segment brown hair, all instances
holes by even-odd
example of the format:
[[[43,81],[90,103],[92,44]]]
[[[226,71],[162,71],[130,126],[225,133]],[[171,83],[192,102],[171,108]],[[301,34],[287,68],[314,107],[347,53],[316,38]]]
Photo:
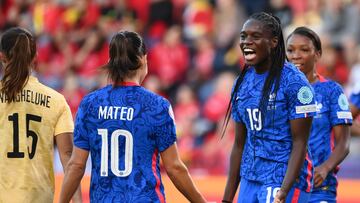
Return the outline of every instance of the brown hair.
[[[146,55],[146,48],[143,40],[140,35],[135,32],[127,31],[120,31],[113,36],[110,43],[109,52],[109,61],[106,67],[108,71],[110,77],[114,83],[123,82],[124,78],[136,73],[134,71],[141,67],[141,62],[140,57]]]
[[[0,43],[0,51],[4,54],[6,62],[4,68],[4,74],[1,80],[2,87],[0,91],[5,94],[8,99],[7,101],[10,103],[15,100],[16,95],[22,90],[26,83],[29,77],[31,70],[31,64],[36,54],[36,43],[34,38],[29,31],[19,27],[15,27],[9,29],[3,33]]]

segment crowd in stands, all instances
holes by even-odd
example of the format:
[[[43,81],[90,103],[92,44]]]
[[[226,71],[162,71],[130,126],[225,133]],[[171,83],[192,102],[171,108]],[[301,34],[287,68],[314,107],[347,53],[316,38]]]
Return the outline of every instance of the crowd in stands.
[[[167,98],[172,104],[176,120],[179,150],[184,161],[193,173],[208,174],[226,174],[229,155],[233,141],[233,127],[231,123],[222,139],[221,132],[232,85],[243,63],[238,43],[238,34],[245,19],[254,12],[263,11],[271,12],[282,20],[285,37],[297,26],[307,26],[314,30],[321,36],[323,45],[323,55],[317,69],[319,73],[340,83],[348,94],[360,78],[360,0],[183,0],[0,0],[0,33],[13,26],[22,26],[36,35],[38,50],[36,74],[43,83],[61,92],[66,97],[74,116],[83,95],[108,83],[102,67],[108,58],[108,44],[113,34],[120,30],[131,30],[140,33],[147,42],[149,74],[143,85],[153,91]]]

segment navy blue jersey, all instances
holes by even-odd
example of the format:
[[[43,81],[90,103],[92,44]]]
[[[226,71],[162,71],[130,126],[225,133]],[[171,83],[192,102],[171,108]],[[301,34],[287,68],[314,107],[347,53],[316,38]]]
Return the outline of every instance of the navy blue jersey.
[[[315,167],[320,165],[327,160],[330,156],[334,147],[334,134],[332,134],[332,127],[336,125],[348,124],[352,124],[352,117],[347,99],[340,85],[333,81],[327,80],[320,76],[320,80],[312,84],[314,89],[317,107],[317,113],[313,120],[309,142],[311,154],[312,152],[313,163]],[[336,169],[330,172],[320,187],[313,189],[316,190],[327,190],[336,191],[337,182],[336,175],[338,169]]]
[[[261,74],[257,74],[253,66],[248,69],[240,88],[236,93],[233,103],[232,116],[235,121],[243,123],[246,127],[247,133],[241,164],[241,177],[250,180],[259,182],[263,184],[281,184],[285,175],[292,146],[292,139],[290,125],[290,120],[314,116],[316,111],[313,89],[302,72],[290,63],[286,63],[281,75],[280,84],[277,95],[272,91],[269,97],[268,101],[266,114],[262,116],[259,107],[263,87],[268,73]],[[313,167],[308,153],[299,177],[296,182],[295,186],[305,191],[310,192],[312,183],[313,173]]]
[[[90,191],[90,202],[165,202],[164,189],[161,180],[159,164],[159,153],[173,145],[176,140],[175,127],[172,110],[168,101],[161,97],[139,86],[120,86],[114,88],[110,85],[102,89],[95,91],[84,98],[77,112],[74,135],[74,144],[79,148],[90,151],[92,164]]]

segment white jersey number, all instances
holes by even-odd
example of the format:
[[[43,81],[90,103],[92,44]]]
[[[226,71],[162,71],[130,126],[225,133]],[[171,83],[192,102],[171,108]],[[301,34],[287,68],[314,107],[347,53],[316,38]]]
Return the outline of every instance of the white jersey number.
[[[111,157],[110,155],[111,163],[111,170],[113,174],[119,177],[125,177],[129,175],[132,171],[133,159],[133,137],[131,133],[127,130],[117,129],[112,133],[111,138]],[[108,176],[108,129],[98,129],[98,134],[102,136],[101,159],[101,163],[100,176]],[[125,165],[124,170],[119,170],[119,136],[125,136]]]
[[[268,187],[267,188],[267,192],[266,203],[270,203],[273,202],[270,200],[275,198],[277,193],[280,189],[280,187],[274,187],[276,188]]]
[[[260,110],[256,108],[254,109],[247,108],[246,110],[247,110],[250,122],[251,130],[253,130],[260,131],[262,128],[261,111],[258,111]]]

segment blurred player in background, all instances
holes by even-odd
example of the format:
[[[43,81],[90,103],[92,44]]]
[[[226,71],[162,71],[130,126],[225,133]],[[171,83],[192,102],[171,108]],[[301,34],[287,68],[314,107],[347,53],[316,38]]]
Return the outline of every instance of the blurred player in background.
[[[79,184],[84,173],[87,159],[90,151],[92,163],[90,197],[90,202],[165,202],[164,189],[161,179],[159,160],[161,155],[164,166],[171,180],[182,194],[191,202],[206,202],[193,183],[187,169],[179,157],[176,144],[175,123],[172,109],[168,101],[140,86],[148,72],[145,46],[143,40],[136,32],[121,31],[115,34],[110,43],[110,59],[106,67],[113,83],[86,96],[81,103],[77,113],[74,136],[75,150],[66,171],[59,202],[69,202],[70,198]]]
[[[317,113],[313,120],[309,141],[310,150],[312,155],[312,160],[315,167],[314,182],[314,187],[309,202],[336,202],[336,191],[338,183],[336,176],[338,170],[338,166],[349,153],[350,139],[350,126],[352,123],[352,117],[347,99],[340,85],[334,81],[326,79],[316,72],[316,63],[322,55],[321,41],[317,34],[309,28],[303,27],[298,27],[290,34],[287,40],[287,58],[300,70],[304,73],[311,84],[315,92],[315,99],[317,107]]]
[[[54,146],[54,141],[58,149],[62,165],[65,166],[70,158],[72,151],[72,142],[73,122],[71,112],[63,96],[50,88],[38,82],[37,78],[31,75],[32,70],[36,54],[36,45],[35,40],[31,33],[24,29],[16,27],[8,30],[2,34],[0,44],[0,58],[4,68],[0,86],[0,152],[0,202],[10,202],[14,203],[33,202],[53,202],[54,190],[54,172],[53,168]],[[76,202],[81,202],[81,191],[79,189],[73,199]]]
[[[235,83],[231,98],[232,110],[232,117],[236,123],[236,135],[230,158],[230,168],[222,203],[232,202],[240,181],[240,188],[238,202],[244,203],[251,202],[307,202],[312,188],[313,168],[307,150],[307,144],[312,118],[315,114],[316,108],[312,89],[306,78],[294,65],[285,62],[285,46],[281,27],[279,19],[267,13],[254,13],[244,24],[240,34],[240,47],[245,57],[245,66]]]

